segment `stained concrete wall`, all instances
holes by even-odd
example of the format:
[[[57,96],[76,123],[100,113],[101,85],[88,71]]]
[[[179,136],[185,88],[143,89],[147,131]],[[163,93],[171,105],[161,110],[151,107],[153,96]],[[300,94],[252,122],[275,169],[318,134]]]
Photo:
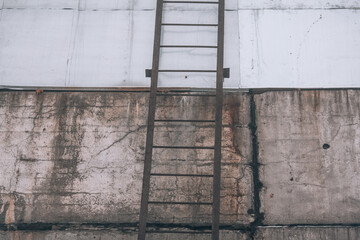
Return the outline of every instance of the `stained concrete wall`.
[[[260,227],[256,236],[256,239],[273,239],[302,240],[308,240],[331,239],[336,239],[341,240],[339,239],[350,240],[356,240],[360,238],[360,231],[359,227],[269,227],[263,228],[265,227]]]
[[[34,92],[0,92],[0,147],[1,151],[0,186],[0,238],[5,239],[127,239],[136,239],[136,228],[138,220],[145,142],[148,92],[45,92],[38,95]],[[357,239],[360,224],[359,211],[359,139],[360,102],[358,90],[316,90],[310,91],[278,91],[241,93],[229,92],[225,94],[221,202],[221,239]],[[209,201],[211,194],[211,181],[204,179],[167,178],[159,177],[152,180],[151,199],[183,201]],[[179,150],[175,152],[156,150],[154,154],[154,172],[199,173],[210,173],[212,153],[206,150]],[[210,208],[168,207],[152,207],[150,211],[150,221],[160,229],[182,229],[207,227],[211,223]],[[210,146],[213,142],[213,126],[207,123],[185,124],[162,124],[156,125],[155,144]],[[199,97],[158,97],[157,118],[212,119],[214,115],[214,99]],[[172,239],[207,239],[207,236],[169,236]],[[163,239],[164,236],[153,235],[148,239]]]
[[[129,225],[134,227],[138,220],[139,214],[146,127],[147,105],[147,93],[45,93],[37,95],[32,92],[1,92],[1,134],[2,164],[0,181],[2,210],[0,215],[1,223],[8,226],[22,224],[44,226],[49,223],[59,226],[70,223],[101,225],[114,224],[120,227]],[[221,199],[222,223],[228,225],[248,225],[253,217],[246,212],[252,208],[251,192],[252,180],[250,169],[248,165],[251,160],[251,144],[245,140],[250,138],[249,121],[249,99],[244,95],[228,95],[226,99],[224,121],[223,162],[222,168],[223,174]],[[180,178],[158,177],[152,180],[151,199],[161,201],[211,201],[212,182],[205,178]],[[208,150],[179,150],[175,152],[154,150],[153,172],[178,173],[211,174],[213,152]],[[183,145],[212,146],[214,141],[214,125],[200,124],[190,125],[158,124],[155,134],[155,145]],[[214,119],[215,101],[200,97],[175,97],[166,99],[160,96],[158,106],[157,118]],[[198,207],[181,206],[170,207],[150,207],[150,222],[175,226],[190,222],[195,226],[208,226],[211,222],[211,210],[210,206]]]
[[[344,91],[274,92],[263,94],[256,99],[258,110],[257,115],[258,137],[259,145],[260,179],[265,187],[261,193],[262,203],[262,210],[265,214],[264,223],[269,224],[351,224],[360,222],[360,216],[358,212],[360,205],[360,178],[359,173],[360,169],[359,130],[360,114],[359,101],[359,91]]]

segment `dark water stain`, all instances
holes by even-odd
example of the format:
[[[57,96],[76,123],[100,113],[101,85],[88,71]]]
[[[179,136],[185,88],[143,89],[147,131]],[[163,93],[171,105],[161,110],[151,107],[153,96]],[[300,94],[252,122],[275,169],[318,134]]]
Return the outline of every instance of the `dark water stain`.
[[[77,170],[78,163],[82,161],[81,156],[81,144],[85,134],[85,132],[78,120],[82,118],[84,112],[88,105],[78,94],[61,94],[55,106],[56,116],[57,135],[53,138],[53,150],[52,155],[53,167],[50,180],[51,192],[58,193],[71,189],[74,180],[81,176]]]
[[[232,146],[231,147],[234,153],[240,157],[240,159],[243,159],[244,157],[241,151],[242,147],[241,148],[242,144],[241,142],[243,137],[237,126],[240,124],[240,110],[239,108],[241,100],[238,99],[242,97],[238,95],[233,96],[233,95],[226,97],[226,103],[228,106],[230,121],[229,123],[230,127],[230,134]],[[236,186],[237,196],[241,196],[243,193],[240,191],[242,190],[240,186],[240,179],[237,179],[236,184]],[[234,212],[237,213],[239,212],[239,208],[242,204],[234,200],[238,203],[235,206]],[[240,163],[236,162],[238,168],[241,169]]]
[[[77,181],[81,180],[81,175],[78,170],[78,164],[83,161],[81,156],[82,150],[82,142],[85,135],[85,129],[82,125],[81,120],[85,118],[85,113],[89,112],[88,96],[77,93],[61,93],[56,95],[56,99],[54,107],[52,128],[51,130],[54,134],[53,140],[47,144],[51,150],[50,159],[52,162],[52,167],[49,171],[47,177],[47,181],[37,188],[37,193],[33,193],[33,201],[32,218],[50,222],[57,218],[57,221],[75,221],[82,212],[76,213],[64,205],[64,198],[68,199],[72,194],[76,193],[74,185]]]
[[[263,225],[264,215],[265,214],[260,211],[261,205],[260,195],[263,185],[260,179],[259,166],[260,168],[259,155],[259,144],[257,132],[257,114],[256,116],[257,107],[255,99],[255,95],[252,90],[249,92],[250,102],[250,113],[251,121],[250,125],[252,138],[252,161],[251,166],[253,177],[253,203],[254,221],[250,223],[250,230],[251,228],[250,237],[252,239],[254,239],[257,231],[258,226]]]
[[[314,91],[314,101],[313,105],[314,109],[315,112],[319,112],[320,111],[321,99],[321,91]]]

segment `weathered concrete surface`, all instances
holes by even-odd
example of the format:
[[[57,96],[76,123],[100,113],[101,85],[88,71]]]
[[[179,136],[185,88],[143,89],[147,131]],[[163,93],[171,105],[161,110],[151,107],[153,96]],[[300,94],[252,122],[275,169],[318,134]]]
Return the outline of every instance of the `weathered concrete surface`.
[[[260,227],[254,239],[257,240],[278,240],[282,239],[291,240],[317,240],[321,239],[352,240],[358,240],[360,237],[360,231],[359,227]],[[5,240],[67,240],[71,239],[76,240],[86,240],[90,239],[103,240],[136,240],[138,235],[134,232],[126,232],[111,230],[96,230],[78,231],[74,230],[70,231],[58,231],[24,231],[4,232],[0,232],[0,239]],[[250,239],[247,234],[236,231],[220,231],[220,240],[246,240]],[[149,240],[155,239],[196,240],[208,239],[208,237],[196,236],[180,236],[182,237],[170,236],[172,237],[162,235],[161,237],[154,235],[148,235]]]
[[[246,210],[251,209],[251,174],[248,164],[251,160],[251,145],[245,140],[250,138],[250,131],[248,127],[250,120],[248,112],[249,108],[249,101],[245,94],[235,95],[230,94],[225,97],[223,147],[222,176],[222,193],[221,218],[223,223],[246,223],[250,220]],[[174,172],[196,174],[208,174],[212,172],[213,150],[175,150],[154,149],[154,172]],[[169,201],[211,201],[212,193],[212,182],[207,178],[178,178],[158,177],[153,179],[153,183],[160,188],[155,192],[150,193],[151,197]],[[193,146],[214,146],[214,124],[185,124],[179,125],[161,123],[157,125],[154,141],[154,145]],[[205,119],[210,120],[215,118],[215,98],[187,97],[179,98],[159,97],[157,116],[167,119]],[[167,207],[153,206],[149,211],[160,212],[165,210],[167,214],[155,214],[158,218],[154,220],[161,222],[170,217],[172,219],[185,218],[185,222],[197,215],[204,215],[202,220],[211,218],[211,208],[207,206],[197,208],[185,206],[171,206],[177,210],[171,212],[166,211]],[[191,212],[190,216],[181,216],[182,211],[187,214]],[[192,190],[201,188],[201,192]],[[168,191],[171,190],[180,189],[181,191]],[[163,189],[164,184],[169,187]]]
[[[92,230],[82,231],[77,231],[73,230],[71,231],[37,231],[33,232],[29,231],[5,232],[0,232],[0,239],[3,240],[71,240],[87,240],[91,239],[98,240],[137,240],[137,233],[133,232],[126,232],[110,230],[102,230],[96,231]],[[149,234],[146,239],[153,240],[165,239],[182,240],[208,240],[210,236],[206,235],[198,235],[194,236],[186,235],[173,235],[170,237],[167,233],[166,235],[162,234],[161,236],[157,235],[153,235]],[[247,240],[248,238],[247,234],[236,231],[220,231],[220,240]]]
[[[356,240],[360,239],[360,227],[333,227],[327,226],[329,227],[260,227],[257,234],[255,238],[257,240],[276,240],[280,239],[293,240],[317,240],[321,239],[342,240]]]
[[[135,224],[138,220],[141,190],[147,114],[147,93],[52,93],[48,92],[38,95],[33,92],[0,92],[0,134],[1,164],[0,175],[1,203],[0,224],[34,223],[130,223]],[[223,224],[247,224],[253,219],[246,211],[252,208],[251,186],[252,178],[248,164],[251,159],[251,145],[245,140],[250,138],[248,109],[250,104],[245,95],[238,94],[225,96],[224,135],[223,149],[224,153],[222,171],[223,171],[221,217]],[[206,200],[211,196],[211,183],[208,179],[166,178],[154,178],[152,184],[151,198],[161,200]],[[211,163],[212,152],[202,150],[194,151],[183,150],[178,152],[154,151],[154,172],[187,173],[209,173],[212,169]],[[213,145],[213,127],[206,124],[182,125],[162,124],[156,128],[155,137],[156,144],[178,145]],[[213,119],[215,101],[197,97],[172,97],[167,99],[159,98],[157,118],[163,118],[168,115],[174,118],[193,119]],[[181,223],[210,224],[211,209],[192,207],[150,207],[150,221],[165,223]]]
[[[260,180],[264,186],[261,195],[261,210],[265,216],[264,223],[269,225],[284,224],[345,224],[360,223],[360,174],[360,150],[359,146],[360,136],[359,124],[360,120],[360,107],[359,91],[351,90],[335,90],[333,91],[277,91],[260,94],[256,96],[257,135],[259,144]]]
[[[140,92],[127,93],[123,92],[47,92],[37,95],[33,92],[0,92],[0,162],[0,210],[0,239],[127,239],[136,239],[136,225],[138,220],[145,142],[148,93]],[[225,93],[221,204],[221,220],[223,227],[222,239],[358,239],[360,219],[359,139],[360,103],[359,90],[337,90],[271,91],[256,94],[235,92]],[[152,190],[149,197],[154,200],[197,201],[211,201],[211,181],[204,179],[154,177],[151,182]],[[162,173],[211,173],[212,152],[205,150],[184,150],[172,151],[155,149],[154,153],[153,172]],[[185,124],[172,124],[156,123],[155,145],[185,145],[208,146],[213,144],[213,126],[207,123]],[[213,119],[215,100],[201,97],[158,97],[157,119]],[[183,222],[196,227],[210,224],[210,208],[168,207],[150,207],[150,220],[159,228],[184,227]],[[178,239],[203,239],[198,237],[182,235]],[[164,236],[154,235],[148,239],[163,239]],[[255,190],[258,186],[261,190],[259,194]],[[169,234],[168,239],[177,239]]]

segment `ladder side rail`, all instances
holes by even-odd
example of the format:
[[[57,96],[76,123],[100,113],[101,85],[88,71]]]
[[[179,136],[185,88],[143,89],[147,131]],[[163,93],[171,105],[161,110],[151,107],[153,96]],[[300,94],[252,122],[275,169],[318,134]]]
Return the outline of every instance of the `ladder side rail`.
[[[212,240],[219,240],[220,209],[220,192],[221,170],[221,157],[222,123],[223,94],[223,89],[224,71],[223,67],[224,57],[224,26],[225,4],[225,0],[219,0],[218,15],[218,24],[217,63],[216,93],[216,100],[215,133],[215,138],[214,161],[214,165],[213,172],[214,170],[213,185],[213,193],[212,234]]]
[[[143,177],[142,191],[141,204],[139,224],[138,240],[145,240],[147,219],[148,211],[149,193],[150,189],[150,179],[152,159],[154,131],[154,125],[156,106],[156,101],[158,81],[158,76],[160,53],[161,36],[163,5],[163,0],[157,0],[156,12],[155,27],[154,41],[153,52],[153,58],[151,78],[151,84],[149,104],[147,130],[146,147]]]

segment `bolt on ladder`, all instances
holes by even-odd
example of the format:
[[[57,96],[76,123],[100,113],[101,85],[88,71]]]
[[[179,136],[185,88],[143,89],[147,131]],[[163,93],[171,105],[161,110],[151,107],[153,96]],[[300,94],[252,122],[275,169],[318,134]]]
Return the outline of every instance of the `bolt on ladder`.
[[[224,77],[229,77],[229,69],[223,69],[224,41],[224,4],[225,0],[212,1],[179,1],[157,0],[155,27],[152,70],[146,70],[146,76],[151,78],[151,83],[147,129],[146,146],[143,179],[141,204],[139,226],[138,240],[145,240],[147,229],[148,204],[164,204],[171,205],[175,204],[188,205],[208,205],[212,206],[212,224],[211,231],[200,231],[202,232],[191,231],[187,232],[183,231],[164,231],[162,233],[211,234],[213,240],[219,240],[220,202],[221,155],[222,121],[223,91],[223,83]],[[149,201],[150,183],[150,178],[155,176],[182,177],[208,177],[213,179],[213,195],[212,202],[171,202]],[[151,171],[153,148],[184,149],[210,149],[214,151],[213,174],[209,175],[185,174],[161,173],[152,173]],[[205,147],[185,146],[154,146],[154,132],[155,122],[211,122],[215,123],[215,137],[214,146]],[[156,97],[159,96],[193,96],[216,97],[216,109],[215,120],[165,120],[155,119],[156,105]],[[159,69],[160,48],[217,48],[217,65],[216,70],[179,70]],[[209,72],[216,73],[216,94],[180,94],[162,93],[157,91],[158,85],[158,75],[162,72],[202,72],[207,73]],[[214,4],[218,5],[218,24],[213,24],[163,23],[162,19],[164,3],[182,4]],[[176,45],[161,45],[161,34],[163,26],[184,26],[213,27],[217,27],[217,46]]]

